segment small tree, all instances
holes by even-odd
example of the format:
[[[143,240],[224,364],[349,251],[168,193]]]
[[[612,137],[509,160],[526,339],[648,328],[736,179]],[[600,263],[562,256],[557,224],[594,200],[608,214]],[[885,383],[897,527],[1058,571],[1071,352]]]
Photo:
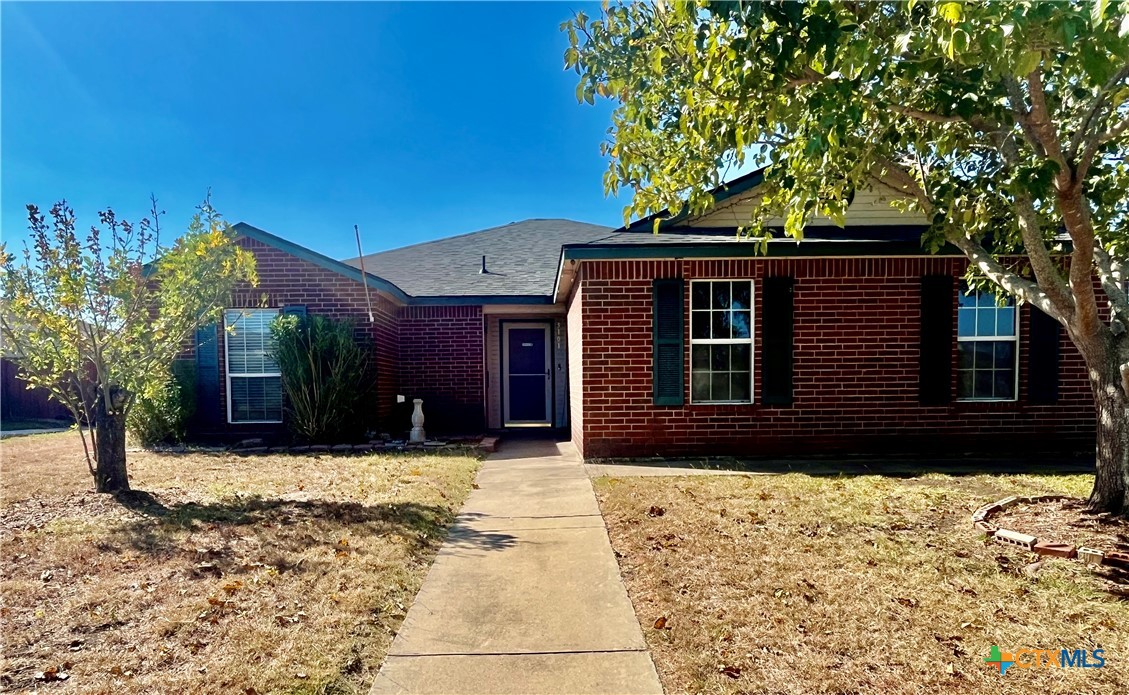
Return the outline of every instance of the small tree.
[[[138,394],[152,391],[154,379],[165,380],[169,366],[199,325],[215,321],[236,282],[257,282],[253,255],[235,245],[233,232],[206,199],[184,233],[170,248],[160,244],[159,213],[154,199],[151,214],[135,226],[106,209],[83,241],[77,232],[74,212],[64,201],[53,206],[46,217],[35,205],[27,205],[32,246],[24,248],[21,262],[1,246],[4,311],[0,319],[6,353],[32,388],[43,388],[69,409],[80,430],[87,462],[98,492],[116,492],[129,490],[125,448],[125,422]],[[89,442],[83,425],[91,426]]]
[[[271,329],[275,345],[272,355],[279,366],[284,390],[287,397],[287,421],[293,434],[303,440],[313,442],[334,442],[358,437],[364,433],[366,418],[371,412],[374,382],[371,350],[355,337],[355,325],[350,321],[334,320],[321,316],[299,317],[292,315],[283,315],[274,320]]]
[[[923,241],[933,251],[949,242],[970,258],[970,279],[1037,307],[1060,322],[1086,362],[1097,411],[1097,473],[1089,504],[1094,511],[1129,511],[1129,305],[1124,288],[1129,275],[1129,0],[1077,2],[911,2],[783,2],[614,4],[592,20],[581,15],[562,26],[571,39],[564,61],[581,75],[576,95],[590,104],[597,95],[619,101],[605,148],[612,160],[604,181],[609,192],[628,187],[635,195],[626,215],[709,208],[723,171],[756,156],[766,167],[760,207],[746,223],[748,232],[764,236],[766,218],[785,213],[785,232],[799,239],[814,213],[842,222],[853,191],[879,176],[905,194],[904,207],[933,221]]]

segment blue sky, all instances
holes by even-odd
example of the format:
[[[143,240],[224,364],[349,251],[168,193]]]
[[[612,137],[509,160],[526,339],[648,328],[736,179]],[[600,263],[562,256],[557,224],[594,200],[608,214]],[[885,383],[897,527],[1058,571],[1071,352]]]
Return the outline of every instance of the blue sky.
[[[401,4],[5,3],[0,4],[0,202],[3,239],[23,244],[28,201],[44,207],[65,196],[86,227],[106,205],[129,217],[139,217],[153,192],[168,213],[161,223],[167,232],[180,231],[210,186],[214,203],[230,221],[245,221],[337,258],[356,255],[351,225],[360,224],[366,253],[533,217],[563,217],[618,226],[625,201],[604,198],[599,144],[610,122],[611,104],[579,105],[575,98],[576,74],[562,71],[566,39],[558,27],[576,9],[595,10],[584,3]]]

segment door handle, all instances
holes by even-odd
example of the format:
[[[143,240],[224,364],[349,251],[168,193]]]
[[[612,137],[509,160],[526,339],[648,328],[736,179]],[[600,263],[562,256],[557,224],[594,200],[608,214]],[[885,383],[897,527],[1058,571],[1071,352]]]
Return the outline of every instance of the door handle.
[[[551,378],[551,368],[547,368],[545,372],[546,379],[547,378]]]

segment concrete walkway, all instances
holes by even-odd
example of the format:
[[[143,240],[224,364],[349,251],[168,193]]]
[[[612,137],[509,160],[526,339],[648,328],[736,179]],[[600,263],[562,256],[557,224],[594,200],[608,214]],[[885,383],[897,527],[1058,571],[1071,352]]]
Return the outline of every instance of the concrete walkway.
[[[586,471],[571,445],[540,441],[510,441],[487,459],[478,476],[478,488],[472,492],[406,617],[375,682],[372,693],[644,694],[662,694],[662,689],[620,576]]]

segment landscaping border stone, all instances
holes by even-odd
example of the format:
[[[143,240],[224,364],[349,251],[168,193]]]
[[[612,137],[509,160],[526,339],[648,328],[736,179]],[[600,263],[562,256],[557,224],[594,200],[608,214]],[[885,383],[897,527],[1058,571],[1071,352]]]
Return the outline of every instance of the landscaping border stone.
[[[149,451],[164,454],[230,453],[242,456],[250,456],[266,454],[365,454],[384,451],[455,451],[469,448],[491,453],[497,450],[500,438],[496,436],[472,436],[412,443],[403,440],[377,439],[358,444],[279,445],[267,446],[263,439],[257,438],[246,439],[228,446],[187,447],[183,445],[152,447]],[[131,448],[126,451],[139,452],[147,450],[140,448]]]
[[[1114,566],[1129,569],[1129,553],[1112,551],[1106,554],[1099,550],[1085,547],[1077,547],[1067,544],[1038,538],[1034,536],[1009,529],[999,527],[989,521],[992,516],[1018,504],[1027,504],[1068,499],[1067,495],[1050,494],[1034,496],[1009,497],[979,507],[970,517],[974,528],[999,543],[1022,548],[1043,556],[1058,557],[1066,559],[1075,559],[1085,564]]]

